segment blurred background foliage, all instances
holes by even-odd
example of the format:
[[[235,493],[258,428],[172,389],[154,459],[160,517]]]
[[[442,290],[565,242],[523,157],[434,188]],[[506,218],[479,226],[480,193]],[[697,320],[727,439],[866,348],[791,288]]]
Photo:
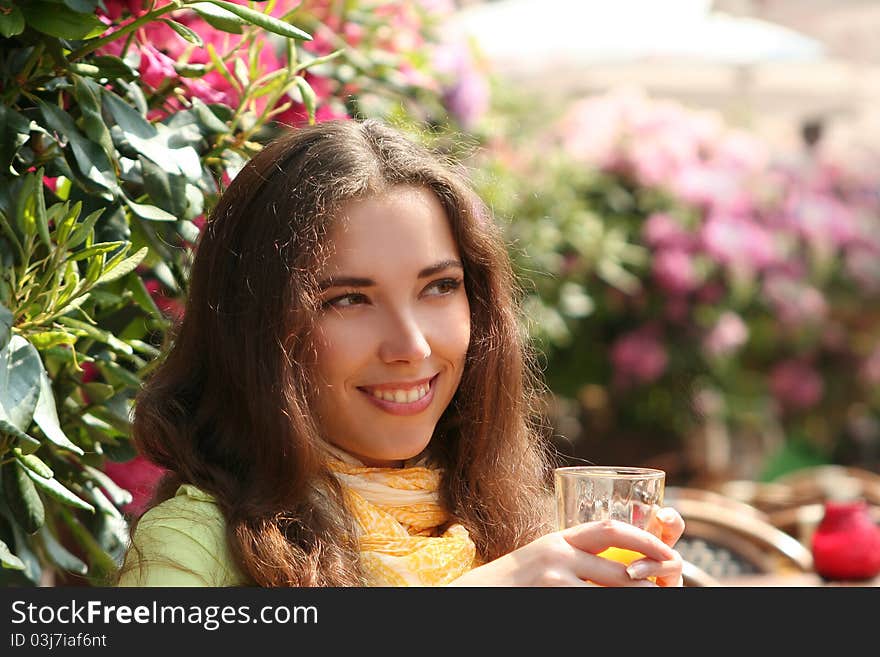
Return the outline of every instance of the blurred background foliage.
[[[128,521],[142,510],[159,470],[135,454],[128,439],[133,397],[158,354],[168,327],[182,314],[192,247],[219,193],[260,145],[287,126],[339,117],[382,117],[462,161],[506,232],[522,288],[527,329],[538,347],[547,382],[552,436],[562,456],[578,461],[658,465],[678,484],[733,478],[770,479],[809,463],[847,463],[880,468],[880,312],[880,216],[877,160],[871,150],[842,152],[829,148],[814,125],[796,150],[778,150],[717,114],[626,88],[560,105],[494,79],[475,45],[445,26],[453,1],[311,0],[293,1],[0,0],[0,472],[0,581],[3,585],[102,584],[125,549]]]

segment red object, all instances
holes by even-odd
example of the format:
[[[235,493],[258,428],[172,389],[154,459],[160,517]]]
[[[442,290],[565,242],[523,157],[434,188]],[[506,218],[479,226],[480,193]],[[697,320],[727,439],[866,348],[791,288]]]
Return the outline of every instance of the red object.
[[[871,579],[880,573],[880,527],[873,521],[866,501],[861,499],[848,501],[826,501],[824,505],[824,516],[813,535],[811,545],[815,570],[823,579],[835,581],[853,581]]]

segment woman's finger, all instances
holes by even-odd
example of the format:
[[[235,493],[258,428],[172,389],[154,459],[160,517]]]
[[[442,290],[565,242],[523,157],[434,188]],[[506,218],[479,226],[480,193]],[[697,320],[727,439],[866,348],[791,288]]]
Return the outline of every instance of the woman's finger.
[[[616,547],[639,552],[645,556],[656,561],[663,561],[677,558],[677,554],[671,547],[649,532],[624,522],[615,520],[599,520],[579,524],[561,531],[562,535],[569,544],[581,551],[595,555],[610,547]]]
[[[671,547],[675,545],[685,530],[685,521],[676,509],[669,507],[664,507],[657,512],[656,517],[659,523],[659,537],[663,542]]]
[[[683,581],[682,574],[683,563],[679,554],[676,558],[659,562],[648,559],[640,559],[635,561],[626,568],[627,575],[635,579],[642,579],[650,577],[654,578],[658,586],[670,587],[675,586],[682,586]]]
[[[570,565],[571,571],[576,577],[593,585],[612,587],[656,587],[655,583],[643,578],[634,579],[629,575],[625,564],[587,552],[578,549],[573,546],[568,545],[570,551],[567,561]]]

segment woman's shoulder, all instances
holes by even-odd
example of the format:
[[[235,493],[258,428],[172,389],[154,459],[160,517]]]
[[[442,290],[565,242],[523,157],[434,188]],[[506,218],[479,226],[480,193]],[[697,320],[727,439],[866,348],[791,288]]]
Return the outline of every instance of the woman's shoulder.
[[[226,521],[214,497],[189,483],[178,487],[175,495],[145,512],[137,522],[118,584],[122,586],[230,586],[240,584],[242,579],[238,572],[226,541]]]

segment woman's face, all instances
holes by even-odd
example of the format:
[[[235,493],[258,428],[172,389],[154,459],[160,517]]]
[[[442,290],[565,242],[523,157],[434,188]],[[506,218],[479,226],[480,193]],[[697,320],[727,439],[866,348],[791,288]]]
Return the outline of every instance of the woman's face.
[[[372,466],[396,466],[419,453],[428,445],[437,423],[455,393],[461,379],[470,336],[469,304],[463,282],[462,265],[447,217],[437,197],[428,189],[400,185],[383,194],[350,202],[342,207],[329,234],[332,253],[319,272],[322,294],[316,329],[317,415],[324,439]]]

